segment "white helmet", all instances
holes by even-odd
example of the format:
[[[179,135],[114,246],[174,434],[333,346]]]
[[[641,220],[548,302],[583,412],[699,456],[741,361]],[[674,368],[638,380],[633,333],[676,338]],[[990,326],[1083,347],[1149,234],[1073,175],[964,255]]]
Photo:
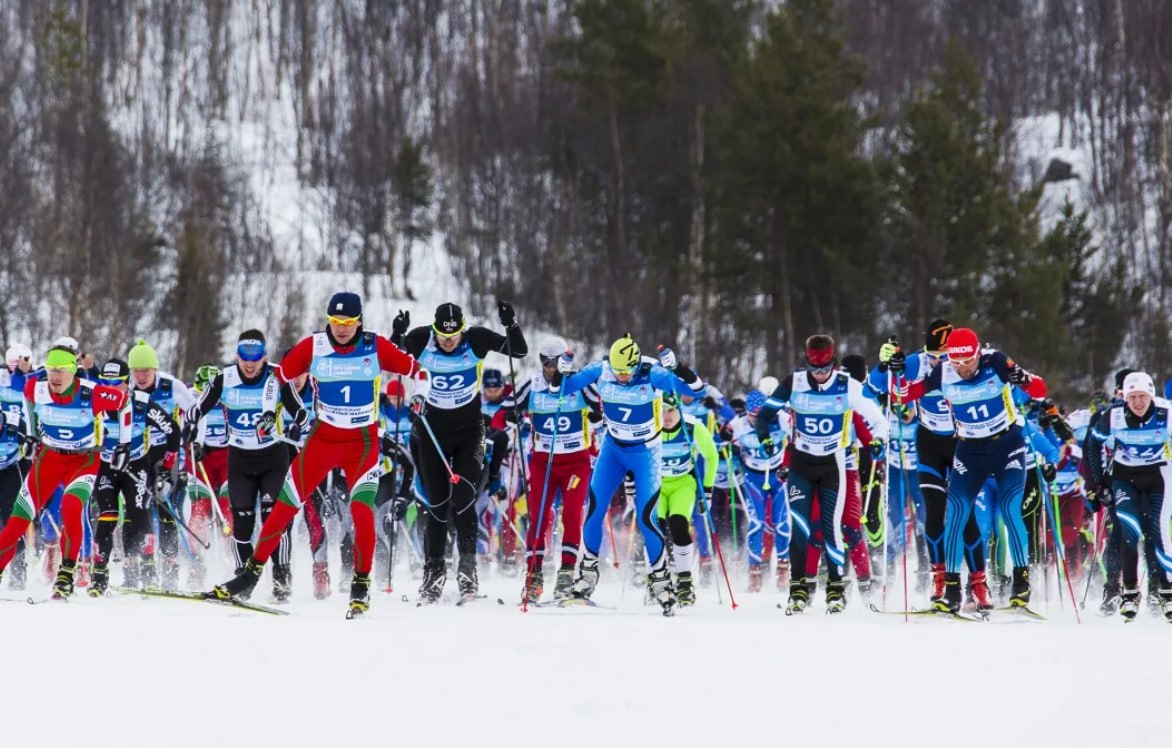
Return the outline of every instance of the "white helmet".
[[[23,359],[31,359],[32,353],[30,349],[27,345],[20,343],[15,343],[8,348],[5,357],[6,364],[15,365],[18,360]]]
[[[67,348],[75,354],[80,354],[80,344],[75,338],[68,336],[62,336],[55,340],[52,347],[60,347]]]
[[[779,385],[779,380],[775,377],[770,375],[761,378],[758,385],[757,389],[768,397],[772,395]]]
[[[555,336],[543,340],[538,349],[539,357],[544,360],[555,359],[570,350],[565,340],[559,337]]]

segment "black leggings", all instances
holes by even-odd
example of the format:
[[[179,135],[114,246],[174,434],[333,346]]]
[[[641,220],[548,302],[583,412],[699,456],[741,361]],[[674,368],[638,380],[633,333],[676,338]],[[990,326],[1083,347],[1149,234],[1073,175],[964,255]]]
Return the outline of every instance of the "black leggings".
[[[289,454],[284,445],[279,443],[259,450],[246,450],[230,446],[228,456],[228,484],[229,500],[233,517],[233,551],[238,568],[253,554],[252,539],[256,525],[256,517],[258,501],[262,523],[272,511],[284,483],[289,466]],[[290,558],[291,534],[292,523],[290,523],[273,558],[276,566],[288,565]]]
[[[471,559],[475,557],[478,521],[474,508],[482,483],[484,468],[484,423],[478,416],[476,422],[465,428],[435,434],[443,454],[437,454],[436,448],[418,419],[412,431],[411,446],[418,472],[427,500],[425,507],[428,518],[424,540],[424,553],[427,560],[433,562],[443,561],[449,522],[455,523],[457,548],[461,558]],[[450,459],[450,470],[459,476],[455,484],[451,482],[448,468],[444,464]]]

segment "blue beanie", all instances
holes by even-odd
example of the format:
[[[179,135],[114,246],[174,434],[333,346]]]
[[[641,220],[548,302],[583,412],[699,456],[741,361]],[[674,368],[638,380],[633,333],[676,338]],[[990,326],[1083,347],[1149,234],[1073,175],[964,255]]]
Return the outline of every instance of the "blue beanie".
[[[334,293],[328,304],[326,312],[328,316],[345,317],[360,317],[362,313],[362,307],[361,300],[358,294],[346,291]]]

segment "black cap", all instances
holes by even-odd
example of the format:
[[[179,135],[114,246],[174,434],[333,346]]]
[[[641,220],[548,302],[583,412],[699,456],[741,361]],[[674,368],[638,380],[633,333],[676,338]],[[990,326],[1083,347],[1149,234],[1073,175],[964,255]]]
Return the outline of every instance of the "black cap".
[[[127,362],[119,358],[110,358],[103,366],[100,375],[103,379],[117,379],[128,378],[130,371]]]
[[[948,320],[938,319],[931,322],[925,332],[924,338],[925,342],[925,349],[929,352],[944,352],[947,348],[947,339],[955,327]]]
[[[867,370],[863,356],[856,354],[846,355],[842,360],[842,365],[848,372],[852,378],[861,383],[866,379]]]
[[[1130,368],[1124,368],[1116,372],[1115,377],[1115,390],[1122,390],[1124,381],[1128,375],[1135,372],[1137,370]]]
[[[344,291],[333,294],[327,306],[326,314],[330,316],[345,318],[361,317],[362,313],[362,308],[361,299],[358,294],[353,292]]]
[[[505,381],[502,373],[499,369],[491,368],[485,368],[482,373],[482,386],[486,388],[504,387]]]
[[[251,329],[244,331],[239,335],[238,342],[256,342],[262,344],[266,343],[265,337],[262,331],[255,329]]]
[[[445,335],[454,335],[464,327],[465,322],[461,307],[453,303],[443,303],[436,308],[433,327],[436,332]]]

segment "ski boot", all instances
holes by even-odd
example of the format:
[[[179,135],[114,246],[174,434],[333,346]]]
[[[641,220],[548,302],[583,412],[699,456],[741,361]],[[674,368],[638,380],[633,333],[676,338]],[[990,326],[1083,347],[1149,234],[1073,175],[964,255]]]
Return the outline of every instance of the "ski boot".
[[[421,603],[435,603],[441,598],[447,575],[444,559],[428,559],[424,566],[423,577],[419,591]]]
[[[944,597],[946,584],[945,575],[945,565],[942,563],[931,564],[932,588],[931,600],[935,601]]]
[[[676,602],[675,595],[673,591],[670,575],[666,568],[664,568],[650,573],[647,578],[648,591],[654,602],[660,605],[664,615],[671,615]]]
[[[933,601],[933,610],[938,613],[955,615],[959,614],[961,603],[961,586],[959,573],[945,573],[943,594],[937,599]]]
[[[76,587],[86,588],[90,585],[91,579],[91,565],[89,561],[79,561],[77,565],[77,573],[75,583]]]
[[[263,571],[263,564],[257,562],[253,558],[249,558],[242,567],[238,569],[235,576],[225,583],[215,586],[211,592],[205,593],[207,597],[223,600],[231,599],[248,600],[257,584]]]
[[[1103,590],[1103,598],[1099,610],[1100,614],[1104,616],[1111,616],[1119,611],[1122,601],[1119,587],[1114,584],[1106,584]]]
[[[326,599],[331,594],[331,587],[327,561],[314,561],[312,573],[313,579],[313,591],[315,599],[320,600]]]
[[[559,568],[556,576],[554,592],[554,601],[566,599],[572,596],[574,583],[574,568],[570,565],[564,565]]]
[[[1015,567],[1013,570],[1013,581],[1012,592],[1009,602],[1009,607],[1014,608],[1028,608],[1030,597],[1030,592],[1029,571],[1028,567]]]
[[[273,598],[276,603],[281,604],[287,603],[291,595],[292,585],[292,578],[291,569],[288,564],[274,564],[272,571],[273,583]]]
[[[680,607],[689,607],[695,604],[696,599],[692,575],[690,572],[680,572],[677,576],[675,593],[677,602]]]
[[[474,556],[461,555],[459,559],[456,578],[459,592],[461,599],[474,599],[478,592],[478,583],[477,564]]]
[[[179,564],[175,557],[164,556],[162,561],[161,570],[161,584],[163,591],[178,591]]]
[[[1138,589],[1127,589],[1122,593],[1119,611],[1125,621],[1131,621],[1136,618],[1140,605],[1140,593]]]
[[[74,591],[74,578],[76,570],[76,562],[68,560],[62,560],[60,564],[54,581],[52,587],[51,599],[55,600],[66,601],[71,597]]]
[[[747,591],[750,593],[758,593],[762,590],[764,566],[760,564],[751,564],[749,567],[749,582]]]
[[[791,581],[789,592],[789,597],[785,612],[788,615],[801,614],[809,605],[810,594],[804,579],[799,578]]]
[[[535,567],[532,571],[528,573],[524,590],[523,598],[526,603],[539,603],[544,591],[544,575],[542,569]],[[555,588],[555,600],[559,599]],[[561,578],[561,571],[559,571],[559,585]]]
[[[371,580],[369,574],[355,573],[351,579],[347,618],[353,618],[368,612],[370,605],[370,588]]]
[[[841,580],[831,581],[827,582],[826,601],[828,614],[837,614],[843,612],[846,606],[846,601],[844,593],[845,589],[845,582]]]
[[[1172,589],[1161,589],[1159,594],[1161,605],[1161,611],[1162,615],[1167,622],[1172,623]]]
[[[712,568],[712,561],[711,557],[702,556],[699,560],[699,584],[703,587],[711,586],[713,573]]]
[[[776,567],[776,577],[777,591],[784,592],[788,590],[790,577],[790,562],[786,559],[778,559]]]
[[[94,564],[92,571],[89,586],[87,590],[87,596],[94,598],[99,598],[107,593],[109,582],[109,573],[108,566],[104,564]]]
[[[985,572],[971,572],[969,579],[969,585],[974,605],[974,609],[978,612],[984,614],[993,609],[993,605],[991,601]]]
[[[596,557],[586,556],[582,560],[578,573],[573,585],[572,594],[574,598],[583,599],[589,599],[596,587],[599,579],[598,561]]]

